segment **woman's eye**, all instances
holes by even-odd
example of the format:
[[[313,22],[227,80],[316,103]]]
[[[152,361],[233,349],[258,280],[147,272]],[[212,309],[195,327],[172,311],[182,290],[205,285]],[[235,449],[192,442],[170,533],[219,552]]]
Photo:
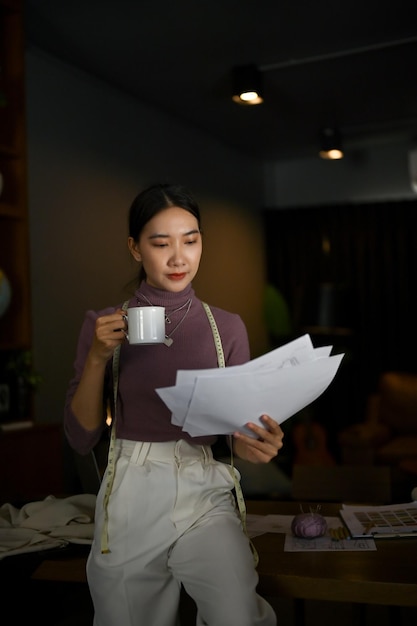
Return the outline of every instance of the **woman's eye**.
[[[170,244],[167,242],[163,241],[159,242],[154,240],[152,244],[155,248],[164,248],[169,246]],[[184,240],[184,245],[188,246],[197,243],[198,239],[196,238],[192,238],[194,239]]]

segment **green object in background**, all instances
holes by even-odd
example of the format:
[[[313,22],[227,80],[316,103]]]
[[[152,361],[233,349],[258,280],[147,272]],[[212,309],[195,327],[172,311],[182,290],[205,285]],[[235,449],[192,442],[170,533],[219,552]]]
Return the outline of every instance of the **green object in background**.
[[[270,336],[275,339],[291,335],[292,331],[292,325],[291,318],[288,306],[281,292],[272,285],[268,284],[265,289],[264,300],[264,314],[267,330]]]
[[[36,391],[43,380],[42,376],[38,372],[34,370],[32,362],[32,354],[30,350],[18,350],[11,353],[6,364],[6,371],[12,373],[16,378],[21,380],[24,385],[33,390]]]

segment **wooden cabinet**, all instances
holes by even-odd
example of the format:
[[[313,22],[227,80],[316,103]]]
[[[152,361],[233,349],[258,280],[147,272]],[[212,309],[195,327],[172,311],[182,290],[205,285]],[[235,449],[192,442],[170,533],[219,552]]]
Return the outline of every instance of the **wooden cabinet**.
[[[4,431],[0,430],[0,506],[7,501],[19,506],[29,501],[41,500],[50,495],[60,497],[64,492],[64,476],[63,433],[61,424],[33,424],[16,430]]]
[[[30,285],[29,266],[29,234],[27,196],[26,129],[24,82],[24,34],[22,8],[22,0],[0,0],[0,171],[3,181],[3,188],[0,195],[0,268],[7,277],[10,284],[12,296],[11,304],[0,318],[0,354],[7,350],[30,349],[31,343]]]

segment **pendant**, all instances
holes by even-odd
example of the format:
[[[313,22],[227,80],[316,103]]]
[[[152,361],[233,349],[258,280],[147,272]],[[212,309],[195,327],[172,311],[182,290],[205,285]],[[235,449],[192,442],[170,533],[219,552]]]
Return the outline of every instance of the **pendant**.
[[[170,347],[173,343],[173,339],[167,336],[165,336],[164,343],[167,347]]]

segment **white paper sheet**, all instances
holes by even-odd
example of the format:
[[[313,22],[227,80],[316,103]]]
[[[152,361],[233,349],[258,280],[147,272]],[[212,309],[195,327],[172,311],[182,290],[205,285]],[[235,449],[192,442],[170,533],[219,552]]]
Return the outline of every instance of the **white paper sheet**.
[[[238,430],[254,435],[244,427],[248,421],[256,422],[265,413],[281,423],[318,398],[333,380],[342,359],[343,355],[328,356],[332,347],[314,348],[308,334],[243,365],[226,368],[214,368],[203,370],[181,370],[177,372],[176,386],[156,389],[158,394],[172,412],[172,423],[178,425],[192,436],[230,434]]]

